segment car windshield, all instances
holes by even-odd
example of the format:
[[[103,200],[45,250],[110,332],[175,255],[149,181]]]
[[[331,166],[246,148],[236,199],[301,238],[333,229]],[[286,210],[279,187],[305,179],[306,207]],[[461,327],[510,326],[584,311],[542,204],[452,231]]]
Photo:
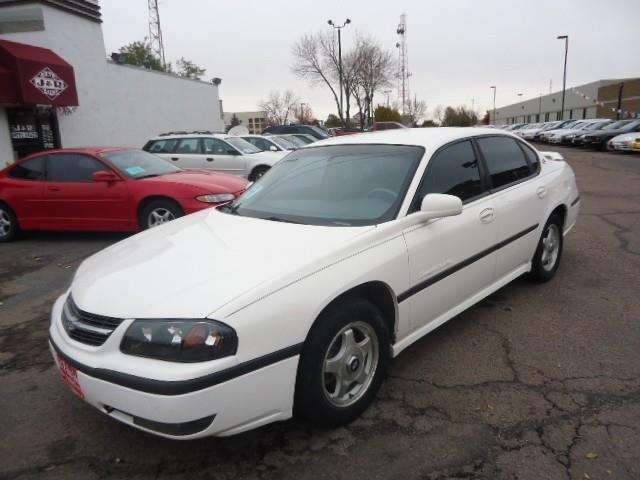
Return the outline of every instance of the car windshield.
[[[598,122],[590,125],[583,129],[586,130],[592,131],[595,130],[599,130],[607,126],[611,122]]]
[[[297,135],[293,135],[293,137],[305,143],[306,144],[314,143],[317,139],[309,135],[305,134],[299,134]]]
[[[234,147],[244,154],[252,154],[261,152],[263,151],[252,144],[241,138],[237,137],[228,137],[224,139]]]
[[[627,131],[631,130],[635,128],[639,125],[640,125],[640,121],[632,121],[622,126],[621,129]]]
[[[286,150],[295,150],[299,147],[298,146],[287,138],[279,136],[275,136],[269,137],[269,141],[270,140],[281,148],[283,148]]]
[[[359,144],[350,145],[311,147],[294,151],[274,166],[258,181],[247,190],[240,199],[220,210],[227,213],[275,221],[330,226],[361,226],[378,224],[395,218],[424,151],[422,147],[412,146]]]
[[[609,130],[614,130],[622,127],[631,122],[630,120],[625,120],[621,121],[616,121],[611,123],[607,125],[604,129]]]
[[[298,137],[294,135],[287,135],[285,138],[296,146],[296,148],[299,148],[304,146],[308,144]]]
[[[165,160],[157,156],[141,150],[130,149],[132,150],[122,150],[102,152],[100,156],[105,159],[119,171],[126,176],[133,179],[137,179],[153,177],[182,171],[183,170],[169,163]]]
[[[315,132],[323,138],[329,138],[329,136],[325,131],[318,127],[314,126],[307,126],[307,127]]]

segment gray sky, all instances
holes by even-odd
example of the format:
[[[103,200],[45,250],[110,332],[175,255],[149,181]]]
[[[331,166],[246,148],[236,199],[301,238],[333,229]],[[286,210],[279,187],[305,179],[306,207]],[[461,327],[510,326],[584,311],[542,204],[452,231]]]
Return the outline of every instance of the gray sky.
[[[556,36],[562,34],[570,35],[567,86],[575,86],[599,79],[640,76],[638,19],[640,15],[640,0],[474,0],[317,0],[160,0],[160,13],[167,61],[174,61],[182,55],[207,69],[206,79],[216,76],[223,78],[220,93],[226,111],[254,110],[270,90],[291,88],[312,108],[319,119],[336,110],[327,87],[311,87],[290,72],[292,45],[301,35],[328,28],[326,20],[342,21],[348,17],[353,21],[343,32],[343,48],[349,49],[356,32],[371,34],[396,54],[396,27],[401,13],[406,13],[411,95],[426,101],[430,115],[437,105],[470,105],[473,97],[477,111],[492,108],[492,85],[497,85],[497,107],[518,101],[517,93],[524,93],[523,100],[548,92],[551,79],[554,91],[561,89],[564,45]],[[148,35],[147,2],[143,0],[102,0],[103,23],[107,52],[116,51],[120,46]],[[385,101],[381,94],[376,103]]]

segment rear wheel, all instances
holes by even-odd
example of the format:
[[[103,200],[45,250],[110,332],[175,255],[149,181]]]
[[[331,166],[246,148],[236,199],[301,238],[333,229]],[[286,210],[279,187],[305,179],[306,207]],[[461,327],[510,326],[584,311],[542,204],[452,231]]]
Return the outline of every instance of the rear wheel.
[[[0,242],[7,242],[13,240],[19,232],[19,227],[18,220],[12,209],[5,204],[0,203]]]
[[[255,168],[254,168],[250,175],[249,176],[249,180],[254,182],[256,181],[264,175],[269,169],[269,167],[265,166],[259,166]]]
[[[529,276],[531,280],[539,283],[548,281],[554,277],[559,266],[563,247],[562,218],[557,214],[553,214],[547,222],[544,229],[532,261],[532,269]]]
[[[141,213],[141,227],[144,229],[155,227],[168,222],[184,215],[184,212],[178,204],[168,199],[158,199],[150,202],[144,207]]]
[[[390,336],[382,315],[377,307],[366,300],[354,298],[343,301],[331,308],[321,316],[312,330],[306,343],[301,357],[296,388],[296,411],[314,423],[327,426],[336,426],[346,424],[357,418],[370,404],[381,385],[390,357]]]

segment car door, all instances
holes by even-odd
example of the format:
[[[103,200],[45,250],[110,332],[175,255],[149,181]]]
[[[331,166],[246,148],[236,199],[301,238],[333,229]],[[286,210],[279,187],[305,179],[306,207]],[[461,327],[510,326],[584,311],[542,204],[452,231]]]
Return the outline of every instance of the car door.
[[[126,182],[108,166],[92,156],[78,153],[55,153],[47,156],[47,179],[44,191],[45,209],[50,229],[110,230],[126,229],[130,223],[128,208],[128,193]],[[119,181],[107,182],[97,182],[93,180],[93,174],[99,171],[109,171],[117,175]]]
[[[203,144],[205,156],[205,168],[237,175],[245,175],[246,163],[246,158],[235,148],[219,138],[209,137],[203,139]]]
[[[39,228],[41,223],[46,217],[44,210],[43,212],[46,161],[45,156],[40,156],[17,163],[9,171],[1,186],[3,198],[8,202],[16,214],[19,222],[23,228]]]
[[[548,193],[544,178],[539,175],[539,161],[538,154],[521,141],[505,136],[488,136],[479,138],[476,141],[486,166],[491,186],[492,197],[495,205],[498,242],[503,246],[497,251],[496,268],[496,278],[502,278],[520,268],[532,259],[538,240],[538,226],[547,219],[543,218]]]
[[[496,256],[493,250],[497,236],[494,202],[487,193],[480,163],[471,140],[464,140],[447,145],[434,154],[430,160],[414,200],[410,211],[417,211],[424,196],[430,193],[444,193],[458,196],[464,202],[461,215],[437,219],[405,229],[404,234],[408,250],[411,290],[400,295],[399,301],[409,301],[411,325],[413,329],[436,327],[445,320],[448,313],[471,299],[494,281]]]
[[[203,152],[201,138],[195,137],[188,137],[179,139],[173,152],[167,158],[175,165],[184,169],[199,169],[206,168],[205,163],[205,156]]]

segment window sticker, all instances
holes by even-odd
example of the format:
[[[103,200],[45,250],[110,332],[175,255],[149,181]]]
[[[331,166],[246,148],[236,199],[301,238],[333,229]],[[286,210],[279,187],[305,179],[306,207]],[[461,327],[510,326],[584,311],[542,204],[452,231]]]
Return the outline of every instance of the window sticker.
[[[130,167],[126,168],[126,172],[130,175],[134,176],[145,173],[145,169],[143,167],[137,166],[132,166],[134,167]]]

